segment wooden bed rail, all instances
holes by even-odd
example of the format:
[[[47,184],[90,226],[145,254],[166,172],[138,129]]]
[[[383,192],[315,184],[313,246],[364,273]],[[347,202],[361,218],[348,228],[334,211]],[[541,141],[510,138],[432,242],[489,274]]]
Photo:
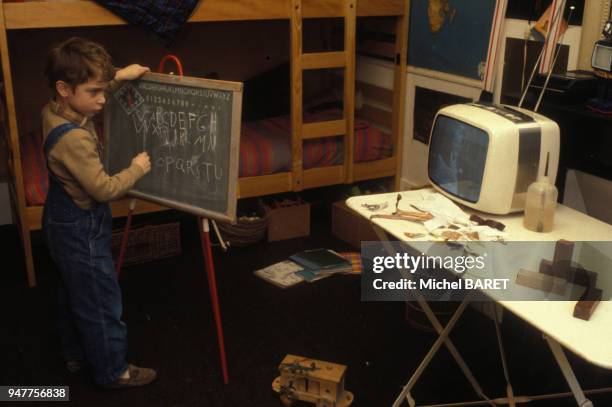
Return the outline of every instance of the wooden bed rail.
[[[20,233],[24,251],[28,284],[33,287],[36,283],[33,262],[30,232],[28,228],[27,222],[24,215],[26,205],[25,192],[23,186],[23,177],[19,142],[19,138],[14,92],[9,53],[7,34],[5,23],[5,8],[6,4],[0,4],[3,6],[0,10],[0,54],[4,83],[4,96],[6,101],[6,105],[8,118],[9,163],[13,190],[11,195],[13,210],[17,210],[16,214],[13,212]]]
[[[49,2],[42,1],[4,4],[6,29],[57,28],[123,25],[127,23],[111,12],[92,1],[73,0],[75,1]],[[290,6],[292,0],[206,0],[200,2],[189,21],[194,22],[204,22],[289,19],[291,16]],[[355,0],[357,5],[357,16],[395,16],[404,14],[404,0]],[[319,18],[344,17],[343,1],[335,0],[303,0],[303,18]]]

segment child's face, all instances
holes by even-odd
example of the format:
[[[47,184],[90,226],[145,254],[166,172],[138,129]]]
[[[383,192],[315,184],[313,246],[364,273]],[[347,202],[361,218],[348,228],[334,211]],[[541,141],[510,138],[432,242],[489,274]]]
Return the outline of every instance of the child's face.
[[[109,83],[98,79],[90,79],[88,82],[77,85],[74,89],[70,88],[67,90],[66,100],[70,107],[75,111],[82,114],[87,117],[91,118],[102,110],[106,101],[105,93]]]

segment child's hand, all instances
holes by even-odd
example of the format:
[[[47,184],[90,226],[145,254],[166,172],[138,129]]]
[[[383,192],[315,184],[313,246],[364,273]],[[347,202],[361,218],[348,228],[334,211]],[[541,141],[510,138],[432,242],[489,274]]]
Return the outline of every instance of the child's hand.
[[[132,164],[136,164],[142,168],[145,174],[149,172],[151,168],[151,165],[149,156],[147,152],[142,152],[134,157],[132,160]]]
[[[130,80],[134,80],[139,78],[145,73],[150,71],[150,68],[142,66],[138,64],[133,64],[124,68],[117,70],[114,79],[118,81]]]

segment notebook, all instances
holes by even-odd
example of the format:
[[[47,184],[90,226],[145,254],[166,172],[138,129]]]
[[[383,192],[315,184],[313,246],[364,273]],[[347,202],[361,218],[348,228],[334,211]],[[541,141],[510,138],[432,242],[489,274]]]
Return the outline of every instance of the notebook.
[[[318,249],[306,250],[295,254],[289,257],[289,259],[315,272],[319,270],[325,270],[330,269],[351,267],[351,262],[332,250],[322,248]]]

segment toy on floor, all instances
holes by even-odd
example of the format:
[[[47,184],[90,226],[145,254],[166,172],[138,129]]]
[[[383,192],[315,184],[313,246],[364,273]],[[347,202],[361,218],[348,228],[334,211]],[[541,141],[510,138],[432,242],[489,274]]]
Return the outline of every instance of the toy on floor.
[[[354,398],[352,393],[344,389],[344,378],[346,366],[339,364],[317,360],[289,354],[283,360],[279,366],[280,376],[275,379],[272,384],[272,389],[280,395],[280,399],[284,406],[290,407],[298,400],[314,403],[318,407],[346,407],[350,406]]]

